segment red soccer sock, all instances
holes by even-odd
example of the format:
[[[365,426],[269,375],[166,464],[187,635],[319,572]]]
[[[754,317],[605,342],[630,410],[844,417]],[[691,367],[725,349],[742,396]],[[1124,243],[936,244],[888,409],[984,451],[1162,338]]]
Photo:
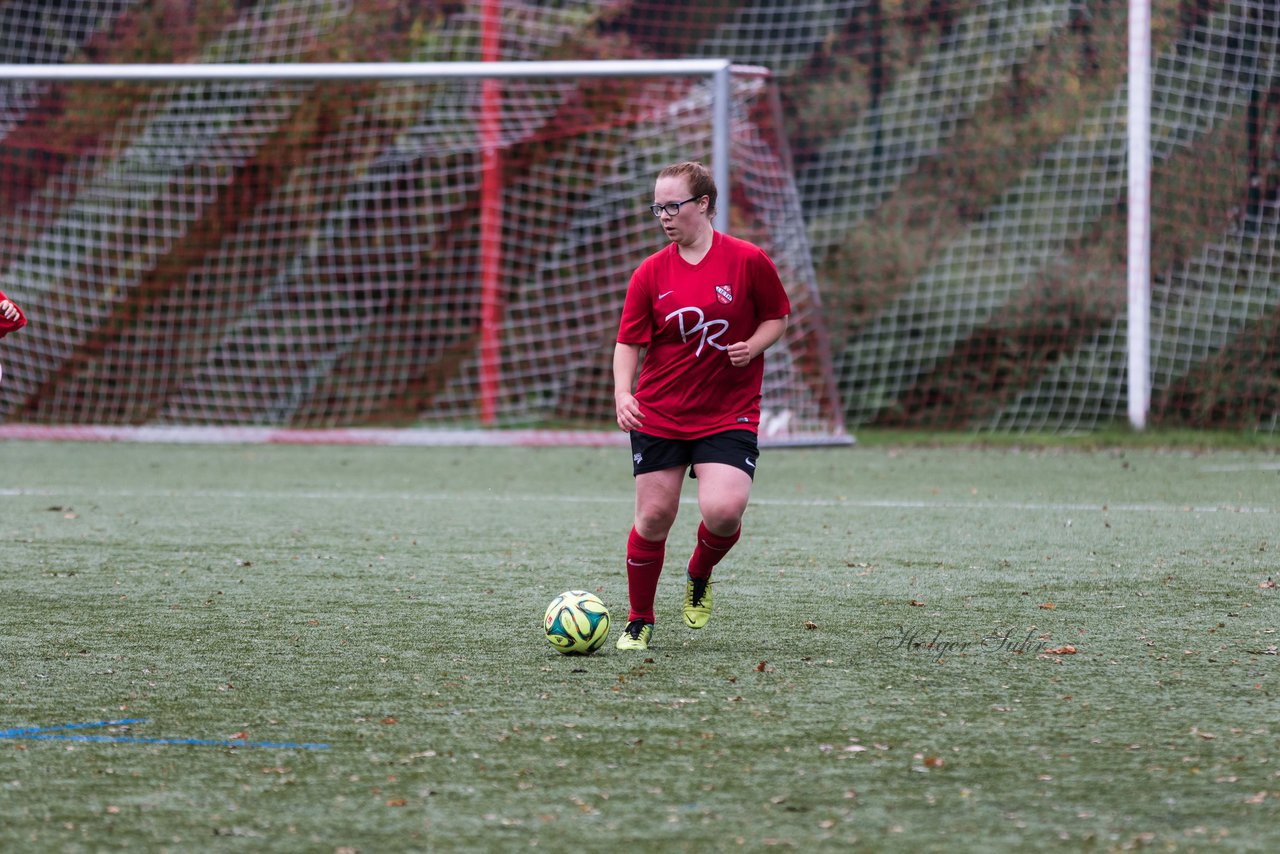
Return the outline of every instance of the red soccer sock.
[[[713,569],[728,552],[738,540],[741,534],[741,526],[732,535],[720,536],[709,531],[704,524],[700,522],[697,537],[697,543],[688,566],[688,573],[691,578],[710,578]]]
[[[654,601],[665,555],[665,540],[657,541],[646,540],[637,533],[633,527],[628,538],[627,549],[627,571],[630,606],[629,620],[642,620],[648,623],[655,623]]]

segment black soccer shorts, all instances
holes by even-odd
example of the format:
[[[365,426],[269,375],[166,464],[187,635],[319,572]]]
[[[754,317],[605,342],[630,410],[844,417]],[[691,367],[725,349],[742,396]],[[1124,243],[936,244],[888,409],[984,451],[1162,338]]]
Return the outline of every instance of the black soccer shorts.
[[[740,469],[754,478],[759,453],[757,435],[750,430],[730,430],[690,440],[661,438],[637,431],[630,432],[633,466],[633,476],[649,472],[687,466],[691,477],[696,477],[694,466],[700,463],[721,463]]]

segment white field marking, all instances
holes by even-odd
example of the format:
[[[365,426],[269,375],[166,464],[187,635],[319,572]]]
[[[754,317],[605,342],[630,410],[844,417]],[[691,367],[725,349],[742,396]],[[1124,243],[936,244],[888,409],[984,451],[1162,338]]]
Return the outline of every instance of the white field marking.
[[[1212,513],[1216,512],[1269,514],[1280,512],[1280,508],[1260,506],[1219,505],[1209,506],[1161,504],[1066,503],[1016,502],[992,502],[980,501],[970,502],[907,500],[782,499],[752,499],[751,504],[773,504],[787,506],[845,506],[870,509],[949,509],[972,510],[1136,512],[1147,513],[1178,512]]]
[[[1207,465],[1201,467],[1200,471],[1206,473],[1229,473],[1263,471],[1280,471],[1280,462],[1275,463],[1250,463]]]
[[[558,494],[511,494],[444,492],[427,493],[405,492],[298,491],[208,490],[82,490],[75,488],[37,488],[9,487],[0,489],[0,497],[41,497],[78,496],[82,499],[102,498],[219,499],[242,500],[246,499],[340,501],[364,500],[377,501],[544,503],[579,504],[606,503],[633,503],[633,496],[593,496]],[[788,507],[841,507],[857,509],[997,510],[1047,512],[1221,513],[1270,514],[1280,512],[1280,507],[1229,505],[1098,503],[957,501],[943,500],[843,499],[754,498],[752,505]],[[697,505],[696,496],[684,496],[680,502],[686,505]]]

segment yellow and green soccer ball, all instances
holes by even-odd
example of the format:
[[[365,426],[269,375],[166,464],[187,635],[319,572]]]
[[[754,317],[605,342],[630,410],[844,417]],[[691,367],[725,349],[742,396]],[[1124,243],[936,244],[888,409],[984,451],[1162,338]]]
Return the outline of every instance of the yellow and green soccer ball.
[[[609,633],[610,619],[608,610],[599,597],[587,591],[574,590],[565,592],[555,597],[546,610],[543,624],[547,641],[559,652],[566,655],[590,655],[604,644]]]

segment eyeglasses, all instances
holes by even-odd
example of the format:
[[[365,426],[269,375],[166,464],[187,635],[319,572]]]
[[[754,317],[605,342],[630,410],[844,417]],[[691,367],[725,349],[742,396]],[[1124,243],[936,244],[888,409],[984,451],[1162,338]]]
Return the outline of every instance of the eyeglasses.
[[[648,207],[655,217],[661,217],[663,212],[667,213],[669,216],[674,217],[678,215],[682,206],[691,202],[698,201],[702,196],[698,195],[680,202],[675,202],[663,204],[653,204]]]

